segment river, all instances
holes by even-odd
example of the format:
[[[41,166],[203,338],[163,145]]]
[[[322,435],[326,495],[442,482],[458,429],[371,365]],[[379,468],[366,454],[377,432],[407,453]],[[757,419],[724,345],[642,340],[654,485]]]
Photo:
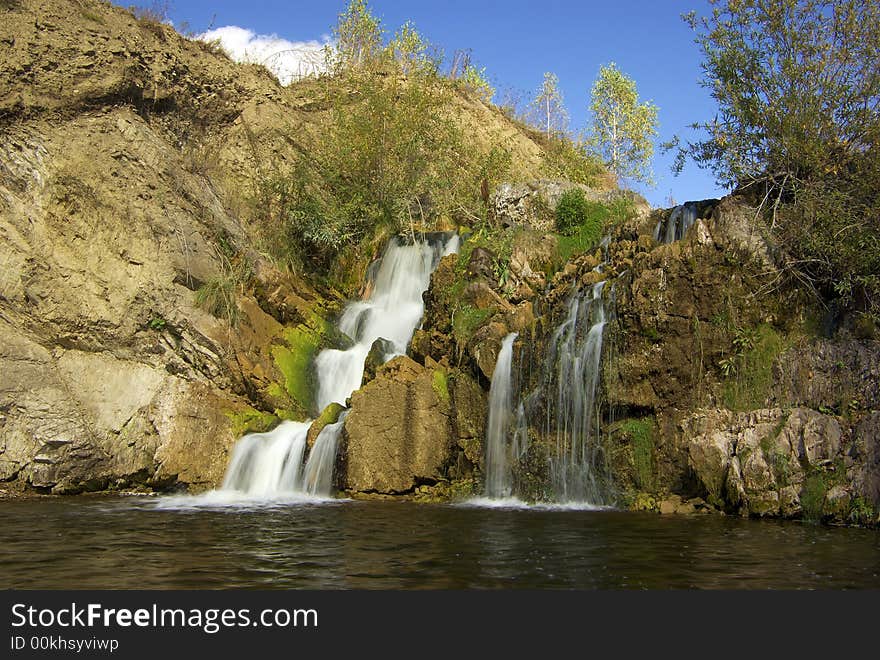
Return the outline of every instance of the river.
[[[683,517],[605,510],[571,510],[331,500],[274,505],[192,506],[193,498],[84,496],[73,498],[41,498],[0,501],[3,541],[0,545],[0,587],[32,589],[501,589],[880,589],[880,534],[871,530],[826,527],[791,521],[762,521],[720,516]]]

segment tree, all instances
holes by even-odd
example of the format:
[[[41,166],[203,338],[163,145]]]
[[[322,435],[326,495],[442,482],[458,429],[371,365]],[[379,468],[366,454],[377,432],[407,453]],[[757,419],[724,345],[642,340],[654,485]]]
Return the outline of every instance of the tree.
[[[347,70],[356,70],[379,61],[383,52],[383,32],[380,21],[370,11],[365,0],[350,0],[346,10],[339,14],[337,24],[333,31],[335,47],[327,50],[330,69],[338,73]]]
[[[563,133],[568,127],[568,114],[564,106],[562,94],[558,87],[558,77],[550,72],[546,72],[541,87],[532,103],[532,109],[538,124],[542,127],[549,138],[555,133]]]
[[[399,29],[388,46],[393,60],[398,64],[405,75],[418,74],[429,74],[433,75],[438,73],[442,57],[438,49],[430,45],[416,30],[412,23],[408,21]]]
[[[707,132],[709,139],[689,144],[684,151],[702,165],[711,167],[720,183],[730,186],[744,185],[763,178],[781,185],[840,170],[848,159],[866,149],[877,136],[877,111],[880,98],[880,69],[877,64],[877,45],[880,41],[880,3],[876,0],[742,0],[730,1],[710,0],[712,17],[698,19],[694,12],[684,17],[697,33],[696,40],[702,51],[703,86],[709,89],[720,110],[714,120],[694,126]]]
[[[696,32],[695,40],[702,52],[703,86],[709,89],[720,110],[712,120],[693,125],[708,137],[679,147],[678,168],[687,156],[713,171],[718,182],[752,195],[756,204],[767,212],[767,229],[784,254],[785,271],[846,308],[866,313],[880,321],[880,144],[880,68],[876,51],[880,38],[880,0],[710,0],[711,15],[699,19],[694,12],[684,17]]]
[[[649,183],[653,180],[650,162],[654,153],[653,139],[657,134],[658,108],[649,102],[639,103],[638,95],[635,82],[620,71],[612,62],[609,66],[602,66],[592,88],[590,109],[593,116],[593,138],[609,168],[618,178],[628,178]]]

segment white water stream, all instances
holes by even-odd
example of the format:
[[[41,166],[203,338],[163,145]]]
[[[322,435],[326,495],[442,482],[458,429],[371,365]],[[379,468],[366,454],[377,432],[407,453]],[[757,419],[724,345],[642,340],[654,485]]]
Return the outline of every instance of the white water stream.
[[[391,240],[382,257],[366,298],[349,304],[341,316],[337,327],[354,342],[347,350],[327,349],[320,352],[315,362],[318,384],[315,403],[318,413],[333,401],[346,406],[350,394],[361,387],[365,361],[375,340],[386,339],[383,362],[405,353],[413,333],[420,323],[424,310],[422,295],[429,287],[431,274],[443,256],[457,252],[459,245],[458,234],[433,234],[425,237],[423,241],[408,244],[397,238]],[[333,490],[333,473],[346,411],[334,422],[321,430],[304,464],[307,436],[311,421],[301,422],[284,421],[269,433],[254,433],[243,436],[235,445],[221,491],[233,497],[238,494],[251,498],[277,499],[293,495],[329,497]]]

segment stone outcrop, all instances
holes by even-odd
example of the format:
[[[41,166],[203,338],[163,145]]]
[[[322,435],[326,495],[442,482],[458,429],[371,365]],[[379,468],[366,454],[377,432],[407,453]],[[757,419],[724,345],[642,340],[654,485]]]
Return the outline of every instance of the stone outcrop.
[[[552,231],[554,227],[554,212],[559,201],[565,192],[574,188],[581,188],[588,200],[606,203],[612,202],[619,197],[627,196],[636,204],[637,210],[640,214],[648,212],[649,208],[646,202],[637,195],[616,189],[612,184],[599,189],[560,180],[542,179],[520,183],[503,183],[494,193],[490,201],[492,211],[497,222],[503,226],[512,225],[528,226],[541,231]]]
[[[0,33],[0,244],[0,488],[9,493],[31,488],[51,493],[112,488],[210,488],[222,479],[229,447],[243,430],[241,421],[291,404],[272,351],[283,342],[283,324],[309,322],[320,297],[310,287],[276,270],[253,250],[249,229],[232,210],[225,177],[253,156],[250,146],[236,151],[222,133],[235,130],[235,119],[260,105],[285,104],[282,88],[263,70],[239,66],[203,44],[183,39],[167,26],[135,19],[129,12],[102,2],[21,2],[4,12]],[[235,322],[209,314],[197,304],[197,291],[208,283],[226,292]]]
[[[482,437],[485,414],[484,395],[478,386],[462,373],[450,374],[438,365],[434,368],[425,367],[402,355],[380,367],[374,380],[351,395],[351,413],[346,417],[339,483],[343,490],[384,494],[412,493],[419,486],[469,477],[478,466],[479,452],[474,449]]]

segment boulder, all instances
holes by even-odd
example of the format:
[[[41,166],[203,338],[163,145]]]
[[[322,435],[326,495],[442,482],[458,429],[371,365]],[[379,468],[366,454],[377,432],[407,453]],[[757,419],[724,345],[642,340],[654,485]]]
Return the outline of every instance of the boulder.
[[[420,483],[436,481],[444,477],[443,468],[451,458],[451,404],[448,390],[444,390],[445,376],[435,377],[435,371],[424,367],[407,357],[401,356],[380,367],[375,379],[352,395],[350,412],[345,420],[344,471],[339,482],[344,490],[397,494],[410,492]]]

